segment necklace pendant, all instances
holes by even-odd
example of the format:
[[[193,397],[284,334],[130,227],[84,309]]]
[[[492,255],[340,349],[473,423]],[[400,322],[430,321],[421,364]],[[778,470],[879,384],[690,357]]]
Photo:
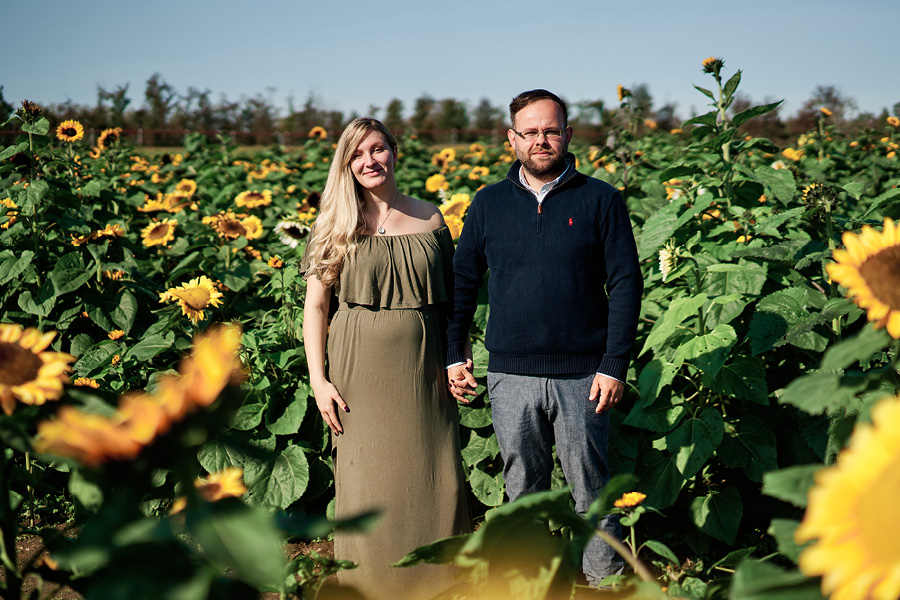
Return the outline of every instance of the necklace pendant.
[[[386,231],[383,227],[379,227],[377,230],[378,234],[384,235],[386,232]]]

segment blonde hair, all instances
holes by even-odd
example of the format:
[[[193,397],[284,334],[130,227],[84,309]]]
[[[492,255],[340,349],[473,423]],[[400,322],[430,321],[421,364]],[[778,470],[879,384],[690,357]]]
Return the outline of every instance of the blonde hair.
[[[388,129],[378,120],[366,117],[360,117],[351,122],[344,130],[338,142],[321,199],[314,234],[307,249],[309,260],[305,277],[314,276],[327,288],[336,285],[345,260],[355,247],[358,237],[365,232],[366,226],[362,210],[363,202],[356,179],[351,170],[350,163],[357,148],[365,136],[374,131],[379,132],[391,148],[395,162],[398,151],[397,142]]]

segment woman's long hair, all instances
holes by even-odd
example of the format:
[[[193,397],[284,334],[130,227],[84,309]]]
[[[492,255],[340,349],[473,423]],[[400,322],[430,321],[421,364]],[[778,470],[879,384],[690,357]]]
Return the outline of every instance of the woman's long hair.
[[[358,237],[365,232],[366,224],[363,213],[363,200],[360,195],[358,185],[350,167],[350,163],[354,153],[364,137],[372,131],[379,132],[391,148],[395,162],[398,148],[396,140],[381,122],[372,118],[362,117],[354,120],[346,127],[339,139],[319,206],[320,211],[316,220],[314,233],[307,250],[309,258],[306,276],[315,276],[326,288],[335,286],[347,255],[355,248]]]

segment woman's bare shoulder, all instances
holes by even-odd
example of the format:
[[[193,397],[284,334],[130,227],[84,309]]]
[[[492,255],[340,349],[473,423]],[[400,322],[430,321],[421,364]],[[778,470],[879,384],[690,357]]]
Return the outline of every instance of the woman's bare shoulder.
[[[443,216],[437,206],[429,202],[409,197],[410,203],[410,215],[416,218],[427,222],[433,229],[444,224]]]

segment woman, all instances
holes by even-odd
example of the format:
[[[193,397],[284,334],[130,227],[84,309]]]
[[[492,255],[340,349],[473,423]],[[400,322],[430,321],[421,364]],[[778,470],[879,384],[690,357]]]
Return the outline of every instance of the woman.
[[[427,598],[453,584],[453,572],[449,567],[426,565],[409,568],[389,567],[415,547],[470,530],[460,458],[456,404],[448,394],[443,359],[445,318],[452,291],[452,239],[436,206],[399,193],[394,177],[398,145],[388,130],[377,119],[359,118],[351,122],[340,137],[320,205],[320,212],[303,263],[307,284],[304,318],[304,338],[311,383],[319,411],[333,434],[337,518],[349,518],[371,509],[381,512],[378,528],[370,533],[335,533],[335,557],[359,563],[359,568],[339,573],[341,585],[352,585],[371,598]],[[328,316],[333,301],[338,308],[329,325]]]

